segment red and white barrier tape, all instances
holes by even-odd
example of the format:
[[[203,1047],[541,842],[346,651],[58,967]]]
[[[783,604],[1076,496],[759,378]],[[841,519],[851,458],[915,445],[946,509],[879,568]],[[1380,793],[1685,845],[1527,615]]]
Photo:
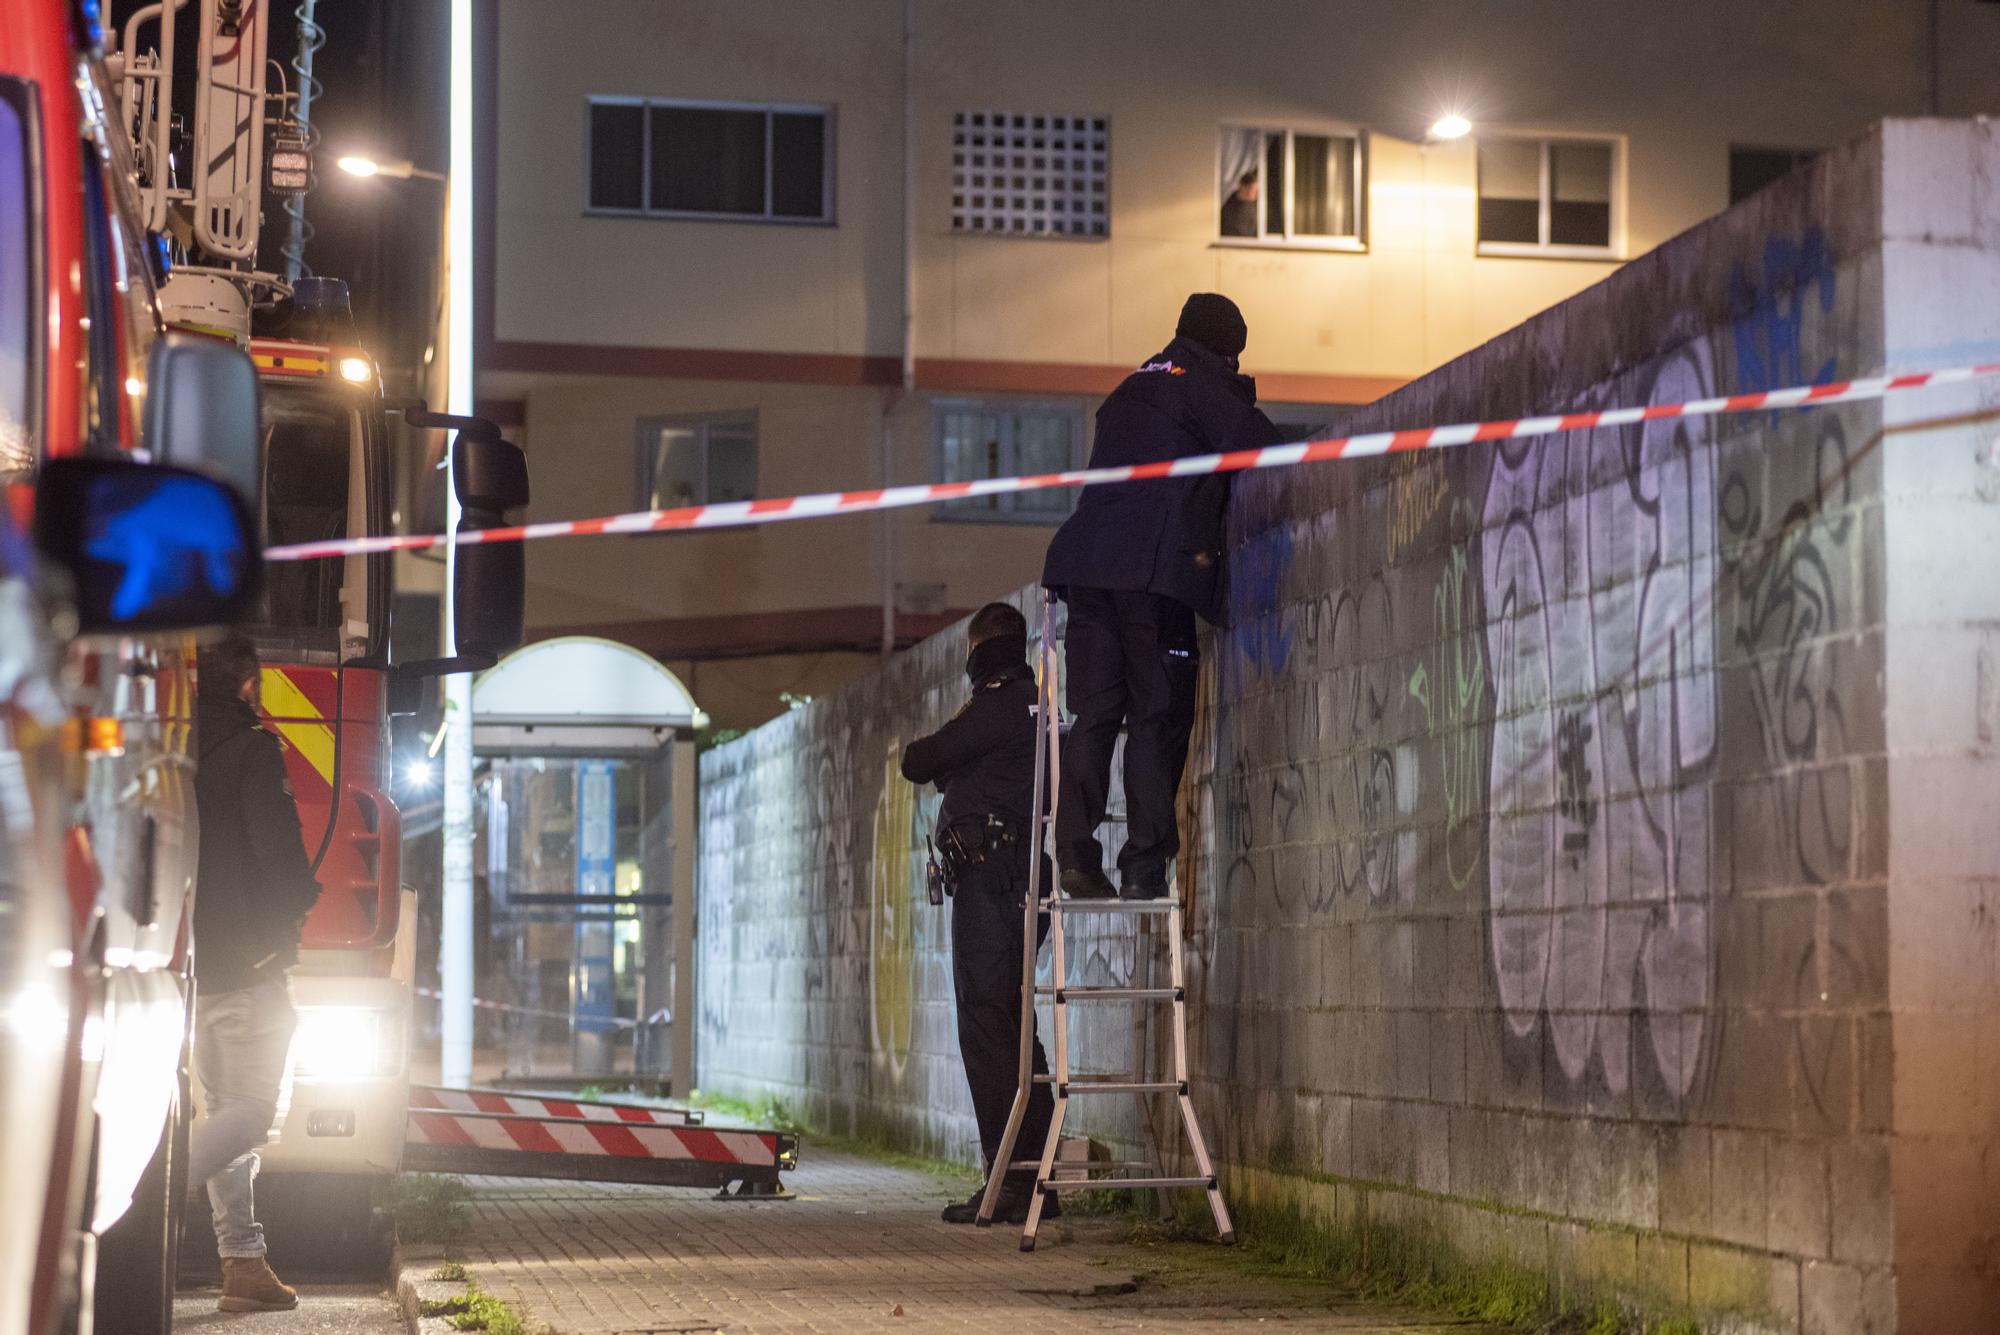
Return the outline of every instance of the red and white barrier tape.
[[[559,1118],[630,1124],[679,1126],[700,1125],[705,1115],[696,1111],[502,1093],[494,1090],[472,1090],[427,1086],[411,1086],[408,1106],[417,1111],[452,1113],[478,1113],[539,1118]]]
[[[770,1167],[778,1163],[779,1137],[771,1133],[527,1117],[480,1115],[466,1116],[412,1107],[407,1114],[406,1135],[411,1144],[626,1158],[689,1161]]]
[[[557,521],[460,532],[459,544],[500,543],[554,538],[733,527],[891,509],[980,496],[1294,466],[1306,463],[1466,445],[1661,420],[1857,402],[1881,398],[1892,393],[2000,376],[2000,362],[1981,365],[1797,387],[1682,402],[1343,436],[1130,466],[1080,469],[1055,473],[784,497],[635,512],[594,519]],[[268,561],[290,561],[424,549],[446,545],[444,534],[371,537],[292,544],[265,549]]]

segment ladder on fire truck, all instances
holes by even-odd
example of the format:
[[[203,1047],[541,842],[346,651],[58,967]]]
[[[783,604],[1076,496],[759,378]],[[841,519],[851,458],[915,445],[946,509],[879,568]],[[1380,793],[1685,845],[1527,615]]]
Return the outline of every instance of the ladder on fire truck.
[[[1023,998],[1017,1093],[976,1219],[981,1226],[991,1224],[1006,1172],[1034,1170],[1036,1183],[1020,1244],[1022,1251],[1033,1251],[1046,1202],[1057,1192],[1111,1189],[1156,1190],[1202,1188],[1221,1242],[1234,1242],[1233,1227],[1190,1094],[1187,1055],[1182,902],[1178,888],[1158,899],[1074,899],[1043,883],[1045,816],[1059,787],[1061,725],[1053,604],[1046,591],[1042,599],[1037,742],[1029,887],[1024,901]],[[1057,1158],[1071,1098],[1118,1094],[1137,1095],[1150,1142],[1150,1098],[1166,1094],[1173,1099],[1196,1171],[1195,1175],[1173,1175],[1165,1161],[1083,1161]],[[1073,1072],[1068,1006],[1109,1001],[1169,1007],[1171,1078],[1151,1079],[1143,1068],[1123,1075]],[[1170,974],[1167,987],[1077,985],[1067,981],[1066,920],[1079,915],[1108,915],[1129,920],[1136,930],[1165,918]],[[1054,1111],[1038,1158],[1014,1158],[1033,1086],[1051,1085]],[[1036,998],[1050,1000],[1053,1024],[1053,1069],[1045,1075],[1033,1072]],[[1038,915],[1046,913],[1050,923],[1051,972],[1048,984],[1037,983]],[[1136,1038],[1146,1030],[1135,1023],[1134,1065],[1143,1064],[1151,1046]],[[1149,951],[1134,952],[1151,964]]]

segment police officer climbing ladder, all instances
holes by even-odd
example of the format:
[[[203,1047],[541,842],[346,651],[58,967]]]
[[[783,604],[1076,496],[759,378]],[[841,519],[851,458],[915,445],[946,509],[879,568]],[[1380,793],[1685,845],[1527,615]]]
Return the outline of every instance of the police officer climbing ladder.
[[[1079,898],[1158,898],[1179,845],[1174,805],[1192,728],[1197,661],[1195,616],[1220,625],[1225,619],[1227,589],[1222,570],[1229,473],[1085,488],[1076,509],[1050,542],[1042,583],[1069,605],[1066,650],[1068,704],[1076,718],[1065,747],[1057,805],[1055,847],[1064,894]],[[1236,369],[1248,332],[1235,303],[1215,293],[1188,297],[1173,342],[1123,381],[1100,407],[1090,464],[1092,468],[1152,463],[1278,443],[1279,433],[1255,405],[1255,382]],[[1113,889],[1095,832],[1105,815],[1113,752],[1122,726],[1127,733],[1124,770],[1129,832],[1118,858],[1121,886]]]
[[[1168,870],[1179,849],[1175,804],[1192,728],[1198,660],[1195,617],[1224,622],[1227,588],[1222,569],[1229,474],[1088,488],[1051,543],[1042,584],[1067,604],[1067,694],[1075,721],[1066,744],[1061,740],[1055,694],[1053,606],[1044,598],[1041,698],[1031,845],[1042,848],[1043,783],[1057,793],[1055,845],[1062,894],[1053,894],[1033,862],[1022,936],[1022,1011],[1014,1107],[994,1157],[1013,1173],[1032,1168],[1037,1188],[1027,1210],[1022,1247],[1030,1250],[1046,1206],[1058,1191],[1106,1184],[1106,1178],[1056,1181],[1051,1174],[1070,1097],[1086,1094],[1168,1094],[1175,1098],[1197,1174],[1109,1178],[1131,1188],[1203,1187],[1222,1238],[1234,1237],[1188,1090],[1181,900],[1168,894]],[[1278,443],[1279,433],[1255,405],[1255,383],[1237,369],[1248,331],[1236,304],[1218,294],[1196,293],[1184,304],[1173,341],[1123,381],[1099,409],[1091,467],[1143,464]],[[1078,1076],[1070,1070],[1067,1006],[1096,999],[1171,1005],[1172,1079]],[[1168,987],[1072,987],[1066,979],[1065,919],[1078,912],[1166,915],[1171,979]],[[1105,816],[1113,753],[1124,729],[1128,839],[1118,855],[1119,885],[1107,876],[1096,831]],[[1056,1070],[1043,1075],[1031,1004],[1039,992],[1053,1001]],[[1038,989],[1027,928],[1049,915],[1053,973],[1051,985]],[[978,1218],[1011,1218],[1000,1174],[991,1174]],[[1046,1086],[1055,1092],[1045,1132],[1036,1098]],[[1039,1160],[1014,1162],[1015,1144],[1038,1145]]]

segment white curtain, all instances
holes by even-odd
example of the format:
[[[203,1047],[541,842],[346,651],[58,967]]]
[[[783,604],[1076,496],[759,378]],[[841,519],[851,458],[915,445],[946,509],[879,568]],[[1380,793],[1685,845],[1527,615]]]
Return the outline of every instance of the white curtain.
[[[1219,173],[1216,199],[1219,206],[1234,193],[1241,178],[1247,172],[1258,171],[1263,157],[1264,133],[1259,130],[1228,127],[1221,131],[1221,150],[1218,155]]]

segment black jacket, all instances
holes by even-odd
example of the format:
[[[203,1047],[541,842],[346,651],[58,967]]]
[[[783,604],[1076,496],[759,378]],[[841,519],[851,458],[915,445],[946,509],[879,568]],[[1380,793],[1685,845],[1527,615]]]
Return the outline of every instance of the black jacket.
[[[1226,591],[1221,575],[1230,474],[1153,480],[1085,487],[1076,509],[1051,539],[1042,584],[1059,592],[1071,586],[1154,593],[1174,598],[1216,625],[1224,623]],[[1158,462],[1278,443],[1279,433],[1255,405],[1255,381],[1236,372],[1232,363],[1189,339],[1177,338],[1158,355],[1126,378],[1098,410],[1091,468]]]
[[[199,818],[199,859],[193,919],[196,979],[203,990],[233,991],[280,975],[296,961],[304,917],[320,894],[305,852],[297,808],[278,739],[261,727],[253,707],[236,698],[202,695],[198,706],[198,765],[195,786]]]
[[[966,704],[935,733],[906,745],[901,762],[903,777],[915,784],[935,782],[944,794],[937,824],[941,830],[968,818],[998,815],[1025,825],[1032,815],[1037,690],[1026,660],[1026,642],[1021,636],[1002,636],[982,642],[969,656],[966,671],[974,689]]]

